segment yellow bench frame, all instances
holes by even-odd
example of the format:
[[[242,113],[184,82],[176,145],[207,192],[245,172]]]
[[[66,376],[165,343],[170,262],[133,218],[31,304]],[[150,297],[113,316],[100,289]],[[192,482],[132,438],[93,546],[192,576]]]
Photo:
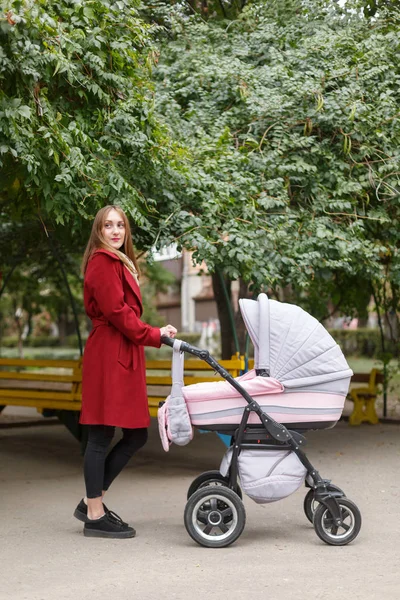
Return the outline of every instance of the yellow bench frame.
[[[370,373],[355,373],[352,378],[351,384],[364,382],[368,384],[361,387],[351,387],[348,395],[348,399],[352,400],[354,404],[353,410],[349,418],[349,424],[355,426],[359,425],[364,422],[372,424],[379,424],[379,419],[376,410],[375,402],[379,391],[378,386],[384,382],[383,375],[379,369],[373,368]]]
[[[40,413],[43,409],[79,411],[81,407],[82,383],[82,360],[39,360],[0,358],[0,406],[23,406],[36,407]],[[149,410],[152,417],[156,417],[159,403],[167,397],[173,381],[169,375],[152,374],[151,371],[171,371],[171,360],[146,361],[147,379],[147,384],[151,391],[148,395]],[[185,372],[184,381],[185,385],[207,381],[217,381],[222,379],[218,376],[212,375],[213,371],[211,367],[202,360],[186,360],[185,365]],[[244,358],[235,356],[230,360],[223,360],[219,362],[233,377],[237,377],[244,368]],[[69,374],[48,373],[42,370],[50,368],[55,369],[68,369],[73,372]],[[196,376],[191,372],[203,372],[206,376]],[[33,368],[42,369],[39,371],[25,370]]]

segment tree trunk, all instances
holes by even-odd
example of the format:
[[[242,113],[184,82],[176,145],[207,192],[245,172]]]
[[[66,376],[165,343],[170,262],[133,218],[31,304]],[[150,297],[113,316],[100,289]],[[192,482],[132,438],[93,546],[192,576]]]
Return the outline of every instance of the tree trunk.
[[[213,290],[215,302],[216,302],[221,331],[221,353],[222,359],[230,359],[238,350],[240,354],[244,354],[246,337],[246,328],[239,309],[238,300],[241,298],[251,298],[248,288],[248,284],[241,279],[239,281],[239,288],[236,292],[232,290],[232,282],[229,278],[224,277],[226,292],[224,291],[220,276],[217,272],[212,275]],[[232,322],[227,304],[228,301],[226,296],[228,296],[233,318],[233,324]],[[235,338],[233,327],[234,327],[239,347],[236,347]]]
[[[59,335],[60,345],[60,346],[64,346],[66,342],[67,330],[67,315],[64,311],[58,314],[57,322]]]
[[[26,339],[30,340],[32,334],[33,328],[33,311],[31,308],[29,311],[28,309],[27,321],[28,329]]]
[[[234,348],[233,333],[226,299],[222,283],[218,273],[213,273],[212,278],[214,297],[217,306],[217,310],[220,323],[221,333],[221,356],[223,360],[230,359],[234,352]],[[231,302],[231,279],[224,277],[225,284],[229,299]]]
[[[246,341],[246,337],[247,331],[242,317],[240,311],[238,303],[235,309],[235,323],[239,344],[240,350],[240,354],[244,354],[245,350]],[[252,296],[248,289],[248,284],[243,281],[243,279],[239,279],[239,286],[238,299],[251,298]]]
[[[14,322],[15,320],[18,336],[18,357],[22,359],[23,357],[23,342],[22,337],[23,329],[22,316],[22,312],[17,305],[16,302],[13,302],[14,316]]]

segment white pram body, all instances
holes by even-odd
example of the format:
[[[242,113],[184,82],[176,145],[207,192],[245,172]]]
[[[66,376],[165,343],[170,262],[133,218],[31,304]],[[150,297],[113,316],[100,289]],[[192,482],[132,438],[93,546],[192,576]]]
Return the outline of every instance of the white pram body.
[[[333,427],[341,416],[352,374],[340,348],[325,328],[313,317],[298,306],[282,303],[269,299],[262,293],[257,300],[239,300],[241,312],[255,349],[255,369],[237,378],[237,382],[256,400],[263,410],[277,421],[303,429]],[[192,424],[199,427],[218,426],[239,424],[247,404],[243,396],[226,381],[200,383],[182,387],[182,394],[186,402]],[[249,423],[260,423],[257,415],[252,413]],[[257,372],[268,373],[269,377],[258,375]]]

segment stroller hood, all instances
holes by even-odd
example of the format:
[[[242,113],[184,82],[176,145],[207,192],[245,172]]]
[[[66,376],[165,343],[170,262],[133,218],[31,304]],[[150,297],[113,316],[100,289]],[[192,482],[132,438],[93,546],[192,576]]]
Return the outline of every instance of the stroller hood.
[[[271,377],[275,378],[287,388],[307,387],[336,381],[345,378],[349,378],[353,375],[339,346],[328,332],[315,318],[298,306],[271,300],[264,294],[260,294],[257,300],[243,299],[239,300],[240,310],[255,350],[255,369],[266,369]]]

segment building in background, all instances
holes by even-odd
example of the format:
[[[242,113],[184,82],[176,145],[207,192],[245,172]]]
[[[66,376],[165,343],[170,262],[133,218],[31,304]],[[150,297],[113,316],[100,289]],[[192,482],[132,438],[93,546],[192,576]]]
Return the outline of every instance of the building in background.
[[[211,276],[208,275],[205,264],[193,266],[191,253],[185,250],[181,253],[177,252],[176,248],[172,246],[167,248],[163,248],[160,252],[154,253],[155,260],[161,262],[164,268],[174,275],[176,282],[166,293],[158,293],[156,303],[158,312],[165,317],[166,321],[175,324],[180,331],[204,333],[207,326],[210,331],[219,330],[219,324],[216,304],[214,298]]]

